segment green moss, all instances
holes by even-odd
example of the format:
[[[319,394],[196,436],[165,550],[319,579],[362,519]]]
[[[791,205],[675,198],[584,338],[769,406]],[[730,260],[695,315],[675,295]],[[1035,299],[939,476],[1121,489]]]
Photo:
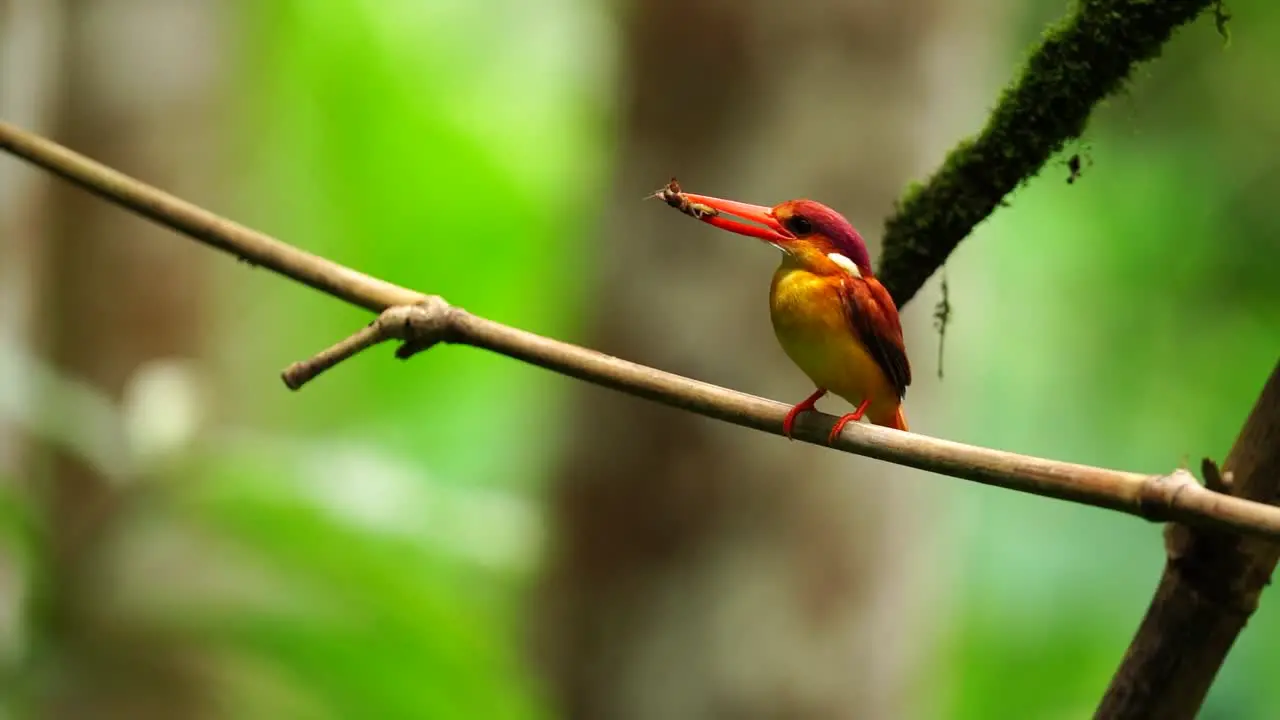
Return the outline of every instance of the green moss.
[[[1215,23],[1218,32],[1224,41],[1224,46],[1230,46],[1230,36],[1229,23],[1232,17],[1223,0],[1217,0],[1213,3]]]
[[[1079,0],[1065,19],[1049,29],[1016,80],[1002,94],[984,129],[976,136],[960,142],[926,184],[910,186],[886,224],[879,276],[900,307],[912,298],[961,241],[1017,187],[1032,178],[1065,143],[1080,136],[1095,105],[1120,89],[1136,65],[1156,57],[1173,32],[1210,7],[1221,14],[1221,0]]]

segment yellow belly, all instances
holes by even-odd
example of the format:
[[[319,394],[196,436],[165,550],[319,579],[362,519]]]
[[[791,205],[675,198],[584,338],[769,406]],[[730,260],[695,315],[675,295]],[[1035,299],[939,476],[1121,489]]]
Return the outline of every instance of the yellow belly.
[[[866,349],[855,338],[844,317],[839,296],[828,282],[808,271],[783,265],[775,274],[770,299],[771,317],[776,336],[785,353],[817,386],[826,389],[857,407],[865,398],[870,400],[866,415],[876,424],[887,424],[897,411],[899,399],[884,373]]]

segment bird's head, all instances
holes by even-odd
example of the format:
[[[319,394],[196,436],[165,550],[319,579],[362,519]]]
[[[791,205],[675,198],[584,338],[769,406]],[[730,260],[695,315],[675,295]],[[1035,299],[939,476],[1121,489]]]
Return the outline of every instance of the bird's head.
[[[707,196],[683,193],[688,202],[716,211],[700,217],[704,222],[726,230],[766,241],[808,265],[823,265],[833,263],[845,271],[852,271],[855,266],[857,274],[869,276],[872,272],[868,249],[862,237],[842,215],[823,204],[807,199],[788,200],[771,208]]]

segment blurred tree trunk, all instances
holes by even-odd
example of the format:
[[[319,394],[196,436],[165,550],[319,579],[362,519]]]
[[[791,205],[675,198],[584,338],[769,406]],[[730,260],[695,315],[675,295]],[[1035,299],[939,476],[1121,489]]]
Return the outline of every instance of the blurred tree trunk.
[[[53,180],[51,175],[6,158],[0,161],[0,389],[0,495],[22,499],[30,488],[19,481],[29,470],[29,441],[21,420],[31,414],[34,401],[29,361],[36,328],[37,283],[46,235],[48,193]],[[0,118],[41,133],[49,132],[57,86],[62,27],[57,4],[38,0],[10,0],[0,3]],[[24,642],[23,609],[32,589],[24,569],[24,550],[12,535],[0,542],[0,676],[12,676],[22,660]],[[0,698],[0,714],[10,709],[11,698]]]
[[[47,585],[40,609],[43,684],[35,699],[37,716],[52,718],[148,720],[200,717],[205,707],[195,652],[121,607],[119,531],[129,509],[130,484],[139,481],[130,431],[120,426],[103,429],[122,463],[106,468],[60,445],[50,447],[41,489],[48,531],[44,573]],[[219,151],[217,85],[221,61],[219,4],[211,0],[59,0],[64,47],[53,137],[69,147],[176,193],[209,202]],[[58,183],[50,196],[38,307],[44,355],[59,375],[87,385],[119,407],[130,386],[157,363],[181,362],[200,355],[203,335],[202,298],[207,254],[195,245],[66,184]],[[121,413],[124,420],[137,421],[135,410],[164,414],[165,408],[154,405]],[[156,584],[181,582],[182,577],[154,577]]]
[[[539,652],[561,712],[573,718],[898,718],[912,715],[911,682],[945,583],[928,561],[938,553],[930,491],[911,471],[766,436],[584,385],[578,388],[575,437],[552,493],[555,534],[550,568],[542,585]],[[978,126],[990,83],[983,82],[992,20],[983,0],[871,2],[803,0],[791,3],[654,0],[630,5],[622,17],[626,75],[621,99],[619,177],[596,244],[602,249],[588,344],[608,353],[794,404],[813,389],[777,346],[768,318],[767,289],[778,255],[753,240],[712,230],[644,198],[674,174],[688,190],[765,204],[806,196],[838,207],[877,248],[881,224],[907,181],[930,170],[956,136]],[[906,406],[913,429],[928,433],[930,390],[936,381],[936,337],[930,330],[931,290],[905,314],[915,378]],[[848,411],[837,398],[821,404],[827,412]]]
[[[35,283],[40,273],[39,261],[46,220],[45,203],[52,178],[49,174],[8,159],[0,167],[0,346],[6,353],[0,360],[0,387],[21,388],[24,384],[17,352],[31,344],[36,316],[34,304],[38,294]],[[0,104],[0,117],[36,132],[48,132],[57,88],[61,24],[57,5],[39,0],[11,0],[0,5]],[[8,398],[0,418],[0,473],[16,474],[22,461],[22,438],[14,419],[25,411],[26,397]]]

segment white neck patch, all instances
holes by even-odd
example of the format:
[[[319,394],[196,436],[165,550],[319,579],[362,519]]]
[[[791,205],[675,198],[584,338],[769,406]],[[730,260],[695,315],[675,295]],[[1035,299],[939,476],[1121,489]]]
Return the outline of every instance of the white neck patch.
[[[842,254],[835,252],[826,255],[830,260],[853,276],[860,278],[862,274],[856,263],[851,260]]]

